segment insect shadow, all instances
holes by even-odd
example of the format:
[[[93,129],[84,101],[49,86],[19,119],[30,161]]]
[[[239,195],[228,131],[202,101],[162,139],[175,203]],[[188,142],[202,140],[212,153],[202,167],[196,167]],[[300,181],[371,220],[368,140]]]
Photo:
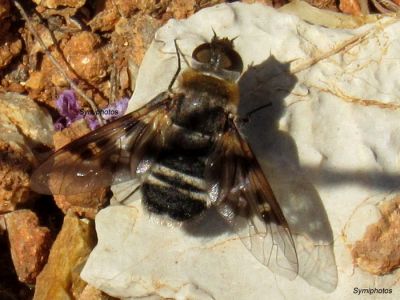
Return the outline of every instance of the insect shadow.
[[[296,77],[290,73],[288,63],[281,63],[272,56],[258,65],[249,67],[243,74],[239,82],[240,94],[239,115],[246,119],[249,112],[255,111],[249,117],[247,122],[240,129],[250,143],[265,174],[269,181],[290,226],[296,245],[296,249],[299,261],[299,275],[310,284],[328,292],[334,291],[337,284],[337,269],[333,251],[333,235],[325,208],[317,191],[305,174],[300,164],[296,144],[292,137],[286,132],[279,130],[279,121],[284,111],[284,100],[294,87],[297,81]],[[196,221],[194,227],[192,221],[183,227],[190,235],[206,237],[218,235],[231,229],[220,217],[216,211],[210,208],[206,217]]]

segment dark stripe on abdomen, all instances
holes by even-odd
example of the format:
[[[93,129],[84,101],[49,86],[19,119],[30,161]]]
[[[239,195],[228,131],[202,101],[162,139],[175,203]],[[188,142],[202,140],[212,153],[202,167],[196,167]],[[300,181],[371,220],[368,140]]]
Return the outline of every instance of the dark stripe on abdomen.
[[[165,133],[166,141],[157,158],[144,180],[142,187],[143,201],[148,210],[160,214],[165,214],[174,219],[182,221],[192,218],[202,213],[207,207],[209,201],[204,176],[207,159],[213,146],[214,136],[222,131],[226,119],[224,110],[220,99],[213,94],[211,96],[196,89],[185,91],[185,97],[179,100],[170,112],[172,125]]]
[[[149,211],[159,214],[165,214],[175,220],[182,221],[192,218],[200,214],[206,209],[208,196],[205,192],[206,188],[203,176],[204,176],[205,162],[207,152],[204,148],[202,152],[191,154],[179,149],[175,149],[175,151],[171,149],[160,154],[150,171],[142,186],[143,202]]]

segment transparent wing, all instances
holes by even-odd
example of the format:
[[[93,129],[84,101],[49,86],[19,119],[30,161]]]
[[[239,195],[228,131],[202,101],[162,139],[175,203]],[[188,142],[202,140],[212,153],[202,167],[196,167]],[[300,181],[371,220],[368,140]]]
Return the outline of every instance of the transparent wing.
[[[294,242],[287,222],[278,203],[275,198],[271,188],[247,142],[241,136],[233,121],[228,120],[227,129],[217,142],[214,152],[207,162],[206,177],[210,185],[209,194],[212,204],[216,206],[221,215],[230,223],[245,245],[258,260],[273,271],[290,279],[294,279],[298,273],[298,260]]]
[[[162,93],[145,106],[98,129],[70,143],[54,153],[35,170],[31,177],[31,188],[38,193],[71,195],[93,191],[101,187],[105,187],[134,178],[136,173],[131,171],[136,169],[143,159],[149,148],[155,148],[157,142],[162,140],[163,130],[167,127],[164,120],[167,113],[166,106],[171,100],[167,94]]]

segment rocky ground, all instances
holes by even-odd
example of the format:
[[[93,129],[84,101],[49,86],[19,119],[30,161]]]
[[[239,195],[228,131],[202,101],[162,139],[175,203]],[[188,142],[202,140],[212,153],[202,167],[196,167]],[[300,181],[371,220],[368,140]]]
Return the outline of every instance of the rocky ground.
[[[123,98],[129,98],[132,94],[138,69],[156,30],[172,18],[180,19],[185,18],[202,9],[225,1],[221,0],[159,0],[155,1],[129,0],[43,0],[19,1],[21,6],[10,0],[0,0],[0,237],[0,299],[108,299],[112,298],[85,283],[79,276],[86,258],[96,243],[93,220],[97,212],[108,203],[110,192],[104,189],[79,197],[66,195],[53,197],[37,195],[29,189],[29,176],[46,151],[57,149],[91,130],[83,118],[62,131],[54,131],[54,124],[60,117],[60,108],[55,100],[73,84],[92,100],[96,108],[104,108]],[[399,0],[388,2],[374,0],[370,3],[361,0],[331,1],[315,1],[310,3],[317,7],[359,15],[375,11],[387,13],[398,10]],[[287,0],[245,0],[249,3],[259,2],[278,7],[286,4]],[[79,105],[84,109],[90,109],[90,104],[76,92]]]

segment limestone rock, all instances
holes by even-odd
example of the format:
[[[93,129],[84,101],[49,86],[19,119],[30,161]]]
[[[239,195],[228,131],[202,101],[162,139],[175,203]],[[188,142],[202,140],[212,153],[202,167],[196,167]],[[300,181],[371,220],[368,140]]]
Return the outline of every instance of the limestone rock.
[[[11,123],[15,125],[27,139],[31,140],[35,144],[40,144],[48,147],[52,147],[53,124],[50,115],[42,109],[33,101],[29,98],[15,93],[8,93],[0,95],[0,115],[5,116],[9,121]]]
[[[399,60],[400,46],[398,35],[400,24],[396,18],[384,18],[356,29],[330,28],[314,25],[260,4],[249,5],[235,3],[219,5],[200,11],[186,20],[171,20],[157,32],[154,40],[145,56],[138,75],[135,92],[129,108],[133,111],[167,88],[177,68],[175,40],[188,60],[194,48],[213,37],[212,28],[218,36],[234,38],[235,47],[242,57],[245,70],[239,82],[241,101],[238,114],[245,116],[247,112],[272,102],[272,106],[258,111],[242,129],[260,162],[293,232],[299,261],[299,276],[294,282],[273,273],[257,261],[216,213],[211,211],[197,224],[179,227],[167,226],[154,222],[154,217],[143,211],[138,194],[125,201],[123,206],[108,207],[97,214],[96,225],[99,242],[89,258],[81,275],[90,284],[115,297],[126,299],[148,296],[183,299],[348,299],[356,286],[391,290],[390,298],[400,298],[400,291],[395,285],[399,277],[398,270],[389,275],[377,276],[362,271],[352,261],[351,250],[344,236],[346,225],[363,202],[378,194],[383,198],[390,194],[399,192],[400,168],[398,162],[400,147],[398,67],[394,62]],[[377,212],[372,211],[359,215],[357,225],[365,230],[370,223],[371,216],[380,219]],[[113,187],[116,203],[124,199],[122,187]]]
[[[47,260],[49,250],[51,242],[50,230],[48,228],[39,226],[38,218],[32,211],[23,209],[13,212],[6,215],[6,222],[12,257],[16,272],[20,281],[27,283],[34,283],[37,276],[42,269]]]
[[[83,291],[79,296],[77,299],[80,300],[109,300],[116,299],[104,293],[92,286],[88,285],[87,284]]]
[[[95,234],[91,224],[81,220],[72,214],[69,214],[65,216],[63,225],[51,249],[47,264],[37,278],[34,299],[40,300],[67,299],[74,299],[71,295],[77,297],[81,294],[87,284],[80,279],[79,274],[81,268],[91,250],[95,244]]]
[[[52,122],[50,116],[45,113],[38,105],[29,98],[15,93],[8,93],[0,95],[0,212],[13,211],[18,204],[26,202],[30,196],[29,181],[30,172],[37,161],[35,157],[35,148],[44,146],[49,147],[52,145]]]

